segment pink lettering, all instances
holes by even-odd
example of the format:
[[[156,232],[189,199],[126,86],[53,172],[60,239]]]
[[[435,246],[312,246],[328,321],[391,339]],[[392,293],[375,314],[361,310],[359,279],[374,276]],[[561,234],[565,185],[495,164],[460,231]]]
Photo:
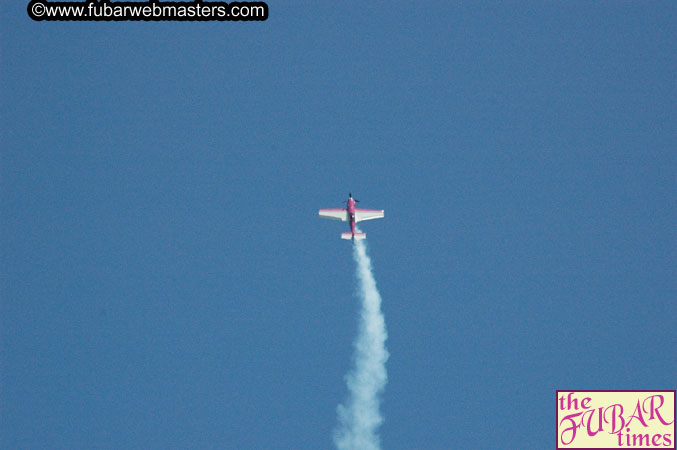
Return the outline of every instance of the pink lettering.
[[[640,405],[640,401],[638,399],[637,405],[633,413],[630,417],[626,425],[629,427],[633,420],[633,419],[637,418],[645,428],[646,427],[648,426],[644,419],[642,415],[642,409]]]
[[[576,432],[580,425],[575,422],[577,421],[573,419],[583,414],[582,412],[578,412],[580,413],[575,413],[567,416],[563,418],[560,422],[560,427],[565,420],[569,422],[569,427],[563,430],[560,435],[560,440],[563,445],[567,445],[571,443],[575,438]],[[571,432],[571,436],[569,440],[565,440],[565,433]]]
[[[611,418],[612,430],[608,432],[611,434],[617,434],[622,430],[625,425],[625,421],[622,416],[623,412],[623,408],[621,404],[615,404],[608,407],[604,410],[603,416],[605,424],[610,422],[607,418],[607,412],[611,409]],[[617,424],[620,419],[620,425]]]
[[[581,425],[585,421],[586,415],[588,416],[586,425],[588,436],[595,436],[598,432],[603,431],[603,420],[602,422],[603,407],[597,408],[598,414],[598,421],[597,428],[594,432],[592,429],[592,422],[596,409],[590,409],[584,412],[581,421]]]
[[[643,401],[642,406],[645,412],[649,413],[649,420],[654,420],[654,413],[663,425],[669,425],[674,423],[674,417],[672,422],[666,422],[662,417],[659,411],[660,407],[664,405],[664,397],[661,395],[653,395],[648,397]],[[657,397],[660,401],[660,404],[657,406],[655,406],[655,401]],[[647,401],[650,401],[650,407],[647,412],[646,405]]]

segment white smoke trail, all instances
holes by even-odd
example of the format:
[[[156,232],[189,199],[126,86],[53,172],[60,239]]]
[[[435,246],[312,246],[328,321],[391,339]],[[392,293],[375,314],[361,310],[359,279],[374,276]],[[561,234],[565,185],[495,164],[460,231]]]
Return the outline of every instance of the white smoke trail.
[[[334,443],[339,450],[380,450],[380,439],[376,431],[384,421],[379,409],[380,395],[384,389],[387,381],[387,374],[385,364],[389,356],[385,346],[387,335],[384,316],[381,311],[381,298],[372,273],[371,260],[367,254],[364,240],[355,240],[353,247],[353,256],[357,266],[357,275],[362,303],[358,335],[354,344],[354,366],[346,378],[350,396],[346,405],[339,405],[337,409],[339,423],[334,433]]]

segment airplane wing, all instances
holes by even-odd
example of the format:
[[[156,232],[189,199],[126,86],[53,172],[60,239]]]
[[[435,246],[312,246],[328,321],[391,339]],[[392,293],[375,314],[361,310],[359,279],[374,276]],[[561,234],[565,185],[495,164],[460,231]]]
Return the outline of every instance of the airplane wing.
[[[319,217],[335,220],[348,221],[348,215],[346,209],[319,209]]]
[[[366,220],[370,220],[374,219],[383,218],[384,216],[384,210],[356,209],[355,214],[355,221],[358,222]]]

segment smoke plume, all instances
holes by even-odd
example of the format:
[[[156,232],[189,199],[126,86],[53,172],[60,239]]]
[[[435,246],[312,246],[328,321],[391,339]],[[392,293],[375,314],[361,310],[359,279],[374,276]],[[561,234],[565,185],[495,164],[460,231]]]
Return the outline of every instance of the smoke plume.
[[[353,256],[357,266],[356,272],[359,285],[359,295],[361,299],[361,309],[358,335],[354,344],[354,366],[346,377],[349,397],[345,403],[338,406],[337,410],[339,423],[334,433],[334,443],[339,450],[380,450],[380,439],[377,430],[384,420],[380,410],[380,395],[384,390],[387,380],[387,374],[385,364],[389,356],[385,346],[387,335],[384,316],[381,311],[381,298],[372,273],[371,261],[366,251],[366,244],[361,240],[354,240],[353,245]]]

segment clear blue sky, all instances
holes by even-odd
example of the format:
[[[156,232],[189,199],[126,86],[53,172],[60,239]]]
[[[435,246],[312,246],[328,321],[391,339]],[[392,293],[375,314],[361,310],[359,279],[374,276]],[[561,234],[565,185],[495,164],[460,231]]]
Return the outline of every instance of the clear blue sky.
[[[251,23],[38,23],[28,19],[25,0],[1,6],[0,239],[0,447],[37,449],[331,448],[337,406],[345,396],[358,308],[350,244],[338,238],[346,225],[317,219],[318,207],[339,207],[350,190],[366,207],[386,209],[386,219],[364,224],[388,326],[389,380],[383,400],[382,442],[385,449],[554,448],[555,389],[675,389],[677,382],[677,235],[676,2],[516,2],[478,6],[477,2],[269,2],[270,19]]]

